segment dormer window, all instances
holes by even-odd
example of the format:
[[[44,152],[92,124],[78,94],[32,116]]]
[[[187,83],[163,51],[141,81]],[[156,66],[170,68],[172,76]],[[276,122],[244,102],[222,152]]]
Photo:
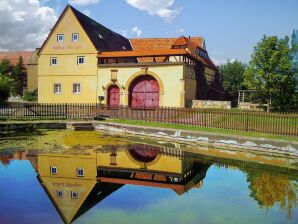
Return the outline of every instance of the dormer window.
[[[72,36],[72,42],[78,42],[79,40],[79,34],[77,33],[73,33]]]
[[[57,42],[63,42],[64,40],[64,34],[57,34]]]

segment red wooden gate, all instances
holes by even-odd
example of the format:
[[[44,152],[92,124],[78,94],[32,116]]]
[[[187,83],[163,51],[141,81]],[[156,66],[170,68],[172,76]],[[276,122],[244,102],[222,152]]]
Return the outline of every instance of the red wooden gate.
[[[113,106],[115,107],[120,105],[120,96],[119,91],[120,93],[119,87],[115,85],[111,85],[108,89],[108,104],[109,106]]]
[[[151,76],[147,75],[145,75],[139,77],[135,79],[130,88],[129,94],[130,98],[130,106],[133,108],[155,108],[159,107],[159,89],[160,91],[159,85],[156,79]]]

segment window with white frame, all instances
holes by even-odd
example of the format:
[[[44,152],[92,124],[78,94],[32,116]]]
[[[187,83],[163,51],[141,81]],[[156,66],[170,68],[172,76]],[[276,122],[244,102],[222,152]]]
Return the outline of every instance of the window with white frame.
[[[84,169],[82,168],[77,168],[77,176],[80,177],[84,177]]]
[[[81,87],[80,83],[73,83],[73,92],[74,94],[78,94],[81,93]]]
[[[72,36],[72,42],[78,42],[79,40],[79,34],[77,33],[73,33]]]
[[[50,167],[50,172],[52,175],[56,175],[58,172],[58,171],[57,167],[53,166]]]
[[[86,63],[85,62],[85,57],[83,56],[78,56],[77,59],[77,63],[78,65]]]
[[[63,198],[64,196],[64,192],[61,190],[57,190],[56,192],[56,196],[59,198]]]
[[[55,83],[54,86],[54,93],[56,94],[60,94],[62,92],[62,88],[61,83]]]
[[[64,40],[64,34],[57,34],[57,42],[63,42]]]
[[[74,199],[78,199],[78,192],[71,191],[71,198]]]
[[[53,66],[58,65],[58,58],[56,57],[51,57],[50,60],[50,65]]]

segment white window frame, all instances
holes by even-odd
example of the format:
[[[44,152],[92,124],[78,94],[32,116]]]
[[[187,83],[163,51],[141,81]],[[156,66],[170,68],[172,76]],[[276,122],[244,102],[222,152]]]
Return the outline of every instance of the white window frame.
[[[85,176],[85,172],[83,168],[77,168],[76,172],[77,170],[76,174],[77,172],[77,177],[84,177]],[[82,174],[80,174],[80,171],[82,171]]]
[[[56,57],[51,57],[50,60],[50,65],[53,66],[57,66],[58,64],[58,58]],[[52,62],[56,61],[55,62],[55,63]]]
[[[63,42],[64,40],[64,34],[57,34],[57,42]],[[59,38],[62,37],[61,39]]]
[[[58,173],[58,168],[55,166],[50,166],[50,174],[53,175],[57,175]],[[52,171],[55,170],[55,172]]]
[[[72,42],[78,42],[79,40],[79,33],[72,33]],[[77,36],[77,38],[75,41],[74,37]]]
[[[61,94],[62,92],[62,84],[60,83],[54,83],[53,86],[53,90],[54,94]],[[55,89],[56,85],[60,85],[60,89],[59,93],[58,90],[56,93],[56,87]]]
[[[81,65],[85,64],[85,57],[83,56],[78,56],[77,59],[77,65]],[[80,59],[83,59],[83,63],[80,63]]]
[[[81,83],[73,83],[73,94],[80,94],[81,92]],[[79,91],[78,92],[75,90],[78,90],[74,87],[77,86],[78,86]]]
[[[72,191],[71,192],[71,198],[74,199],[78,199],[79,195],[78,192]]]
[[[63,198],[64,196],[64,192],[61,190],[56,190],[56,196],[59,198]]]

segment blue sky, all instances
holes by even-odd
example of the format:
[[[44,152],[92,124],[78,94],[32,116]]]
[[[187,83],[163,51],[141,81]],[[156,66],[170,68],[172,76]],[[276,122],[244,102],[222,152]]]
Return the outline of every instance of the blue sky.
[[[52,12],[48,11],[52,17],[59,15],[69,1],[76,8],[84,12],[97,21],[115,31],[130,37],[178,37],[182,35],[187,36],[203,36],[206,40],[207,47],[210,57],[214,59],[216,63],[222,63],[228,59],[237,59],[245,62],[249,61],[253,48],[263,35],[276,35],[280,37],[291,34],[294,29],[298,29],[298,0],[210,0],[206,1],[202,0],[68,0],[40,0],[39,7],[46,7],[54,10]],[[16,0],[0,0],[9,4]],[[38,0],[22,0],[36,3]],[[1,32],[0,34],[0,50],[1,48]]]

